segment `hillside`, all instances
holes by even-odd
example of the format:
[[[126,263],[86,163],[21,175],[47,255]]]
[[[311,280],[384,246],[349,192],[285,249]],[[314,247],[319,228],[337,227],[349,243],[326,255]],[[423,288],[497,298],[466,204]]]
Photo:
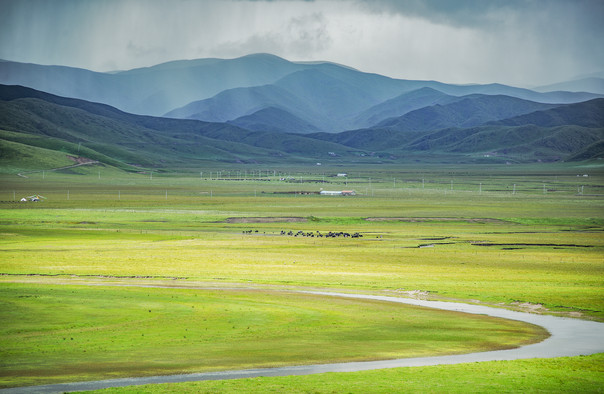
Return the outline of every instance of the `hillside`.
[[[402,131],[425,131],[453,127],[473,127],[491,121],[503,119],[552,107],[552,105],[539,103],[507,96],[471,95],[459,98],[448,104],[438,104],[413,111],[397,118],[388,119],[377,124],[375,128],[387,128]]]
[[[354,117],[353,122],[356,128],[364,128],[376,125],[384,120],[402,116],[411,111],[438,104],[447,104],[460,99],[456,96],[451,96],[434,89],[428,87],[424,87],[419,89],[404,93],[394,98],[385,101],[369,108]]]
[[[425,118],[409,113],[407,127],[398,129],[392,128],[371,128],[348,131],[336,134],[318,133],[310,135],[311,137],[344,145],[354,148],[380,152],[386,152],[398,156],[412,155],[434,159],[440,155],[452,154],[462,158],[484,161],[510,161],[517,162],[575,160],[604,157],[601,142],[604,138],[604,120],[601,115],[603,98],[582,103],[563,105],[554,108],[496,122],[491,122],[463,127],[464,122],[477,122],[476,118],[460,116],[459,112],[442,111],[442,106],[434,106],[417,112]],[[532,121],[536,118],[545,118],[549,121],[536,126]],[[469,105],[463,113],[467,115],[474,113],[475,107]],[[459,125],[452,126],[453,121],[462,121]],[[432,123],[433,127],[423,126]],[[501,117],[505,111],[497,114]],[[463,100],[452,104],[463,103]],[[558,122],[551,122],[552,118]]]
[[[409,150],[429,151],[436,150],[453,153],[482,153],[489,156],[510,158],[521,161],[556,161],[563,160],[590,145],[604,139],[604,128],[594,129],[575,126],[564,126],[552,128],[547,128],[530,125],[512,127],[497,127],[485,126],[463,129],[448,129],[427,134],[415,140],[405,148]]]
[[[225,122],[249,115],[263,108],[272,107],[278,107],[283,109],[294,115],[306,116],[305,114],[311,112],[310,108],[304,106],[299,99],[287,91],[279,87],[272,85],[265,85],[251,88],[240,88],[230,89],[222,92],[212,98],[193,102],[181,108],[176,109],[165,114],[166,117],[174,118],[202,120],[212,122]]]
[[[512,126],[528,124],[532,124],[545,127],[550,127],[566,125],[576,125],[586,127],[603,127],[604,123],[604,99],[595,99],[586,102],[562,106],[547,110],[537,111],[527,114],[510,118],[495,123],[498,124]]]
[[[304,134],[307,133],[317,132],[318,128],[310,123],[303,120],[282,109],[274,107],[268,107],[260,110],[250,115],[243,116],[227,123],[253,131],[265,131],[286,133],[287,132]]]
[[[469,122],[478,122],[486,112],[490,117],[546,105],[502,97],[473,95],[443,106],[438,105],[427,108],[441,108],[461,103],[467,117],[456,127],[425,126],[424,130],[381,128],[358,129],[337,133],[318,133],[300,134],[266,130],[260,125],[257,130],[245,129],[232,124],[143,116],[126,113],[110,106],[57,96],[22,87],[0,85],[0,135],[3,170],[63,164],[71,157],[82,157],[125,170],[138,171],[145,168],[166,169],[193,169],[205,163],[329,163],[379,163],[427,162],[440,163],[463,162],[524,162],[574,160],[604,156],[600,149],[604,140],[603,99],[561,106],[499,121],[463,127]],[[313,127],[280,108],[265,108],[237,120],[251,127],[266,119],[284,123],[283,128]],[[554,124],[535,125],[528,122],[537,117],[542,118],[545,114],[559,122]],[[508,103],[491,108],[485,104],[494,101]],[[453,119],[453,112],[445,112],[447,121]],[[475,107],[482,109],[472,116]],[[482,106],[471,105],[474,100]]]
[[[270,162],[286,160],[302,162],[322,157],[329,158],[328,152],[336,152],[340,156],[346,156],[351,149],[337,144],[306,139],[302,136],[279,133],[251,132],[229,124],[152,117],[128,114],[106,105],[59,97],[23,87],[1,85],[0,90],[0,127],[2,140],[11,142],[4,144],[3,150],[12,152],[10,162],[2,165],[13,165],[19,151],[24,152],[34,147],[77,156],[82,155],[109,165],[128,170],[134,170],[140,167],[160,168],[165,167],[190,167],[202,162]],[[8,156],[3,156],[3,160],[8,160]]]

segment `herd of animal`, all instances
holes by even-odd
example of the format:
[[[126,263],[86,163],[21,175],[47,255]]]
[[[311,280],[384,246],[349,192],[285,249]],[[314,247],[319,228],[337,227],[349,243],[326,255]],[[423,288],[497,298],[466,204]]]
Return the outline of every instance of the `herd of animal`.
[[[345,232],[329,232],[324,234],[318,231],[314,232],[308,232],[300,231],[296,232],[290,231],[286,232],[281,230],[281,235],[293,236],[296,237],[300,236],[305,237],[315,237],[336,238],[340,237],[349,238],[361,238],[362,236],[360,233],[356,232],[352,234]]]
[[[279,234],[283,236],[304,237],[308,237],[315,238],[313,237],[322,238],[337,238],[341,237],[346,238],[361,238],[364,236],[357,232],[353,233],[343,232],[332,232],[322,233],[319,231],[311,232],[299,231],[295,232],[291,231],[286,231],[282,230]],[[243,233],[246,234],[258,233],[258,230],[244,230]]]

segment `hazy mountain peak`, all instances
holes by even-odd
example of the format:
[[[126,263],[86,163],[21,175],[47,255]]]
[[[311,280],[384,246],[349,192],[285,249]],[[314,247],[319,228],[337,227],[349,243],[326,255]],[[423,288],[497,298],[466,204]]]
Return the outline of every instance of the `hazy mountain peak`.
[[[286,132],[289,133],[310,133],[320,131],[317,127],[310,123],[292,114],[286,110],[277,106],[269,106],[261,109],[249,115],[246,115],[228,122],[229,123],[249,130],[256,131]]]
[[[575,92],[587,92],[600,94],[604,94],[604,77],[593,76],[582,78],[538,87],[533,89],[540,92],[564,91]]]

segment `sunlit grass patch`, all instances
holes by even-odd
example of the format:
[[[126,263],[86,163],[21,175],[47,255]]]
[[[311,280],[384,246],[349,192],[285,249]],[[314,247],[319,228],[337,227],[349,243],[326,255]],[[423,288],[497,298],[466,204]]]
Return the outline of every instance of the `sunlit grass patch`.
[[[599,232],[541,227],[502,223],[432,222],[354,222],[348,225],[326,221],[294,223],[235,223],[192,221],[187,229],[177,228],[180,214],[161,222],[131,222],[128,214],[122,212],[124,222],[112,216],[109,223],[98,217],[98,224],[55,224],[45,228],[53,210],[46,210],[46,220],[17,224],[20,219],[10,219],[0,243],[3,258],[2,271],[7,274],[82,275],[173,277],[195,280],[360,289],[376,291],[426,291],[433,297],[472,299],[507,305],[522,303],[542,304],[549,309],[601,318],[604,308],[600,290],[604,284],[603,240]],[[352,239],[282,236],[282,229],[308,232],[347,231],[364,233],[363,238]],[[69,211],[60,211],[62,222],[69,221]],[[76,210],[74,219],[83,219]],[[257,231],[250,234],[242,233],[250,229]]]
[[[546,359],[537,359],[510,361],[497,361],[466,364],[403,368],[347,373],[332,373],[304,376],[280,377],[265,377],[261,378],[135,386],[94,391],[94,393],[135,393],[139,392],[152,393],[258,393],[273,392],[304,393],[332,393],[336,392],[359,393],[407,393],[430,392],[464,393],[473,392],[513,393],[517,392],[530,393],[566,393],[570,392],[589,393],[601,393],[604,382],[604,354],[597,355]]]
[[[540,340],[548,335],[543,329],[520,322],[381,302],[288,293],[245,290],[211,290],[94,286],[80,286],[21,284],[2,284],[0,288],[1,309],[0,350],[2,361],[0,372],[4,386],[23,385],[74,380],[100,379],[118,376],[137,376],[286,365],[453,354],[513,347]]]

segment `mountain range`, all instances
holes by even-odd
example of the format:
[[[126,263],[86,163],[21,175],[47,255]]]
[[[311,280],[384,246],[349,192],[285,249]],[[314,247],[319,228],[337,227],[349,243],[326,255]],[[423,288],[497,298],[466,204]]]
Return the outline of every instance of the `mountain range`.
[[[101,73],[59,66],[46,66],[0,61],[0,137],[2,158],[18,158],[25,153],[82,155],[127,170],[167,167],[190,168],[209,162],[270,163],[359,162],[513,162],[585,160],[604,156],[604,102],[595,79],[593,92],[537,91],[496,84],[484,85],[452,85],[434,81],[411,81],[364,73],[333,63],[295,63],[271,55],[259,54],[231,60],[207,59],[173,62],[147,68],[113,73]]]
[[[245,122],[266,123],[265,113],[255,114],[266,108],[277,108],[308,124],[304,127],[293,129],[284,128],[279,122],[269,125],[279,130],[291,132],[307,132],[314,129],[326,132],[336,132],[373,126],[390,117],[400,117],[407,112],[428,105],[404,95],[427,87],[446,95],[459,97],[475,94],[508,96],[541,103],[560,104],[579,102],[604,96],[597,92],[570,92],[558,91],[540,92],[498,84],[478,85],[455,85],[432,81],[419,81],[395,79],[375,74],[365,73],[341,65],[324,62],[293,62],[268,54],[256,54],[233,59],[206,59],[175,61],[150,67],[111,73],[102,73],[68,67],[39,65],[0,61],[0,84],[19,85],[61,96],[108,104],[123,111],[136,114],[201,120],[211,122],[237,122],[237,118],[253,116]],[[408,104],[399,106],[395,103],[406,100]],[[597,86],[598,78],[592,78],[593,86]]]

